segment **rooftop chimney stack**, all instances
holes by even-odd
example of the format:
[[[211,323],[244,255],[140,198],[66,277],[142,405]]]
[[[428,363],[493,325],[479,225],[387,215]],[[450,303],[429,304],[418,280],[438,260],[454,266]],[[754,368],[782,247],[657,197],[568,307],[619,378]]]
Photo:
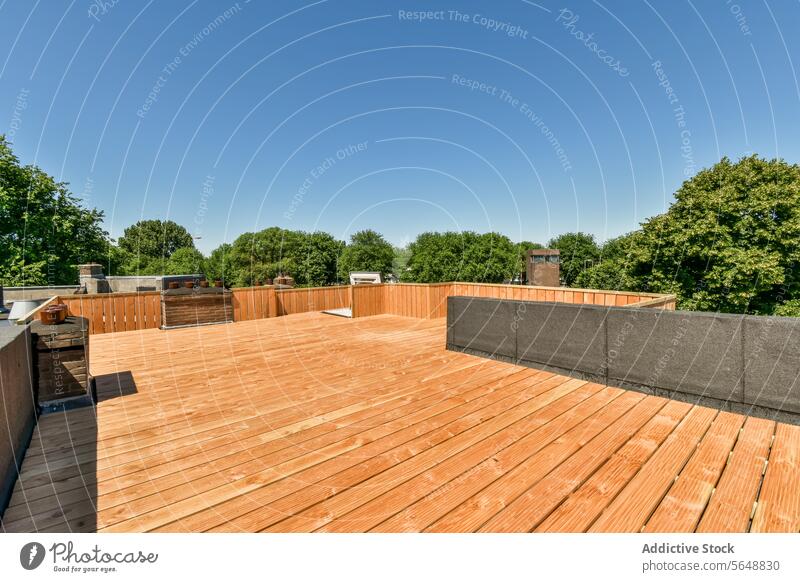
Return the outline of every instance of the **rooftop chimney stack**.
[[[526,272],[528,285],[554,287],[560,286],[560,251],[556,249],[535,249],[527,251],[528,256]]]
[[[108,283],[105,279],[102,265],[95,263],[83,264],[78,266],[79,270],[79,282],[81,286],[87,294],[108,293],[110,290]]]

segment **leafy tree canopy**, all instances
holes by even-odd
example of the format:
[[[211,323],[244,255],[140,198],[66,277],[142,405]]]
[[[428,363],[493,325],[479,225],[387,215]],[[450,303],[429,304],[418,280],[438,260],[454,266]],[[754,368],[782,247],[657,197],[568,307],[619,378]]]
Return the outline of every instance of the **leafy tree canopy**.
[[[351,237],[350,242],[343,250],[338,265],[339,278],[343,281],[349,281],[349,272],[358,271],[368,271],[379,272],[384,278],[392,273],[394,250],[391,244],[380,234],[373,230],[365,230],[354,233]]]
[[[322,286],[335,283],[337,279],[337,260],[344,246],[343,242],[337,240],[329,234],[321,232],[310,233],[271,227],[255,233],[245,233],[240,236],[230,245],[224,245],[213,252],[208,264],[215,277],[222,277],[236,286],[246,286],[271,279],[281,274],[292,276],[298,286]]]
[[[208,279],[213,280],[226,280],[230,275],[231,267],[229,263],[229,256],[232,246],[230,243],[224,243],[213,250],[205,262],[205,273]]]
[[[394,247],[394,257],[392,265],[392,273],[399,279],[403,277],[406,271],[411,254],[410,247],[407,246],[403,247]]]
[[[644,289],[660,292],[672,292],[678,295],[680,308],[709,311],[772,313],[779,297],[796,298],[800,293],[800,275],[796,267],[800,258],[800,167],[781,160],[767,160],[751,155],[733,164],[727,157],[685,182],[675,195],[676,200],[667,212],[646,221],[632,248],[630,273]]]
[[[119,248],[133,257],[141,257],[145,259],[169,259],[176,250],[183,248],[194,248],[193,238],[186,228],[170,220],[165,221],[155,219],[140,221],[126,228],[123,235],[117,241]]]
[[[205,272],[205,258],[201,252],[194,248],[188,247],[184,247],[175,250],[166,262],[166,269],[164,274],[171,275],[197,274]]]
[[[101,226],[103,213],[97,210],[82,207],[79,200],[68,191],[66,183],[60,183],[37,167],[21,165],[4,137],[0,135],[0,278],[3,284],[9,286],[63,284],[76,283],[78,279],[77,264],[102,261],[108,256],[109,243],[108,236]]]
[[[641,233],[637,231],[606,241],[600,248],[600,261],[595,263],[590,267],[581,271],[574,281],[574,286],[581,288],[616,290],[634,290],[642,285],[630,272],[632,262],[631,255]]]
[[[774,309],[773,315],[777,316],[792,317],[800,317],[800,299],[793,299],[777,305]]]
[[[593,235],[580,232],[564,233],[548,241],[548,248],[558,249],[560,253],[561,269],[561,278],[567,286],[574,286],[577,278],[584,270],[592,266],[600,257],[600,250]]]
[[[336,282],[338,261],[345,248],[345,243],[336,239],[331,235],[323,232],[315,232],[313,233],[304,233],[299,249],[299,255],[297,259],[297,267],[294,275],[297,284],[307,286],[323,286]]]
[[[479,234],[468,231],[464,232],[430,232],[421,234],[408,248],[411,252],[405,277],[408,281],[431,283],[429,282],[461,281],[498,283],[510,278],[517,272],[520,254],[519,248],[508,237],[495,233]]]

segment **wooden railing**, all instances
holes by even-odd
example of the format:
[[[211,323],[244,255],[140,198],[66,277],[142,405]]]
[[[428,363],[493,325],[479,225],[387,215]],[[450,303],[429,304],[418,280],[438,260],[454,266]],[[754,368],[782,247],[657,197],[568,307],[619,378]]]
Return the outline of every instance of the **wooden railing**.
[[[276,290],[278,310],[277,316],[350,307],[351,303],[350,286],[333,286],[329,287],[303,288]]]
[[[383,285],[386,296],[386,313],[402,316],[427,319],[431,318],[446,317],[447,296],[453,295],[453,283],[441,283],[439,284],[403,284]]]
[[[244,321],[350,307],[354,318],[386,314],[426,319],[446,317],[447,296],[466,296],[613,306],[675,309],[675,296],[643,293],[494,284],[456,282],[431,284],[390,284],[284,289],[267,286],[233,289],[231,294],[234,321]],[[58,296],[58,302],[68,305],[70,314],[87,317],[91,334],[158,328],[162,325],[159,292]]]
[[[233,306],[233,315],[234,321],[244,321],[274,317],[278,316],[278,312],[275,288],[271,286],[259,287],[237,288],[232,289],[231,295]]]
[[[628,305],[629,307],[658,309],[675,311],[676,307],[676,302],[677,300],[675,295],[665,295],[663,296],[647,299],[634,303]]]
[[[58,302],[67,305],[70,315],[88,318],[90,334],[94,334],[155,328],[160,328],[162,324],[161,317],[160,292],[143,292],[58,296]]]
[[[351,287],[352,299],[351,303],[352,315],[353,318],[377,315],[386,313],[386,287],[382,285],[364,284]]]
[[[385,313],[411,317],[430,319],[446,317],[447,296],[463,296],[505,299],[613,306],[648,307],[667,309],[675,309],[675,297],[671,295],[565,288],[542,287],[530,286],[456,282],[435,284],[401,284],[383,285],[386,294],[385,305]]]

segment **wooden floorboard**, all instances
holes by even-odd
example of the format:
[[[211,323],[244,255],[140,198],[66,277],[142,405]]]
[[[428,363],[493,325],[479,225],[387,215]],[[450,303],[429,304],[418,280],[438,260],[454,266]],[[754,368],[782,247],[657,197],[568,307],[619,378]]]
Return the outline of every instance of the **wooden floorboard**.
[[[675,482],[644,528],[645,532],[691,532],[695,530],[728,460],[741,429],[743,420],[742,416],[725,412],[721,412],[716,418],[684,469],[677,477]]]
[[[775,423],[769,420],[751,417],[747,419],[718,484],[710,499],[709,503],[697,528],[698,532],[738,532],[747,531],[752,517],[765,470],[775,428]]]
[[[777,427],[774,444],[771,451],[767,470],[751,527],[751,532],[797,532],[800,528],[800,427],[782,424]]]
[[[709,409],[444,350],[444,321],[385,316],[349,319],[310,313],[224,325],[162,331],[153,329],[91,336],[90,367],[98,381],[99,405],[40,417],[2,524],[3,531],[27,532],[254,531],[513,531],[799,531],[800,520],[800,427]]]

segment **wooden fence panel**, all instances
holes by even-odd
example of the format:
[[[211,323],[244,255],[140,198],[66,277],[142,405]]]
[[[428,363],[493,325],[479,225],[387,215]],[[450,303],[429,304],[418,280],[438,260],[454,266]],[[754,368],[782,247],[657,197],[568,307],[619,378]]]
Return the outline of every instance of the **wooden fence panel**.
[[[235,322],[315,311],[351,307],[355,318],[384,313],[415,318],[441,318],[447,315],[447,297],[456,295],[534,301],[542,301],[615,306],[640,307],[675,310],[675,295],[667,295],[559,288],[455,282],[436,284],[392,284],[285,289],[277,290],[271,286],[232,289],[231,297]],[[162,324],[159,292],[58,296],[58,302],[68,305],[70,314],[87,318],[91,334],[159,328]]]
[[[156,292],[105,294],[58,296],[58,302],[67,305],[70,315],[84,317],[88,320],[90,334],[107,333],[155,328],[159,328],[161,324],[160,309],[160,293]]]
[[[233,307],[233,313],[234,321],[244,321],[274,317],[277,315],[276,302],[275,296],[276,292],[275,288],[271,286],[261,286],[259,287],[238,288],[232,289],[231,299]]]
[[[386,286],[381,284],[370,284],[353,286],[352,291],[352,317],[363,317],[383,314],[386,313]]]
[[[350,307],[350,286],[332,286],[330,287],[286,289],[276,290],[277,315],[285,315]]]

